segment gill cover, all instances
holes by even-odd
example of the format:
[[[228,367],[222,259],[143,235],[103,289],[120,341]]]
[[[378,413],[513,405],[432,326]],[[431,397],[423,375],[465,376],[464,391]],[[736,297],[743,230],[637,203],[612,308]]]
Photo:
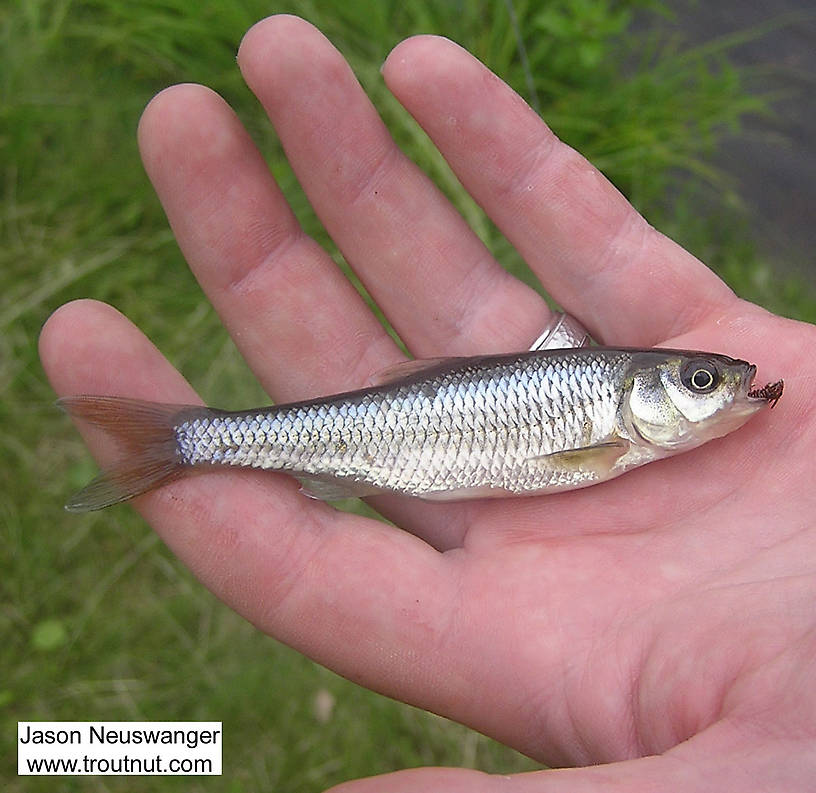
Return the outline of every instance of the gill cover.
[[[689,437],[689,422],[669,397],[663,383],[662,366],[653,364],[637,367],[634,363],[626,382],[627,387],[622,406],[622,417],[625,428],[632,437],[644,441],[650,445],[665,449],[675,449],[682,448]]]
[[[622,409],[622,420],[627,430],[652,446],[674,451],[692,448],[712,439],[726,434],[744,423],[761,405],[746,396],[756,368],[745,362],[718,355],[686,354],[665,354],[661,359],[652,354],[634,358],[626,381],[627,392]]]

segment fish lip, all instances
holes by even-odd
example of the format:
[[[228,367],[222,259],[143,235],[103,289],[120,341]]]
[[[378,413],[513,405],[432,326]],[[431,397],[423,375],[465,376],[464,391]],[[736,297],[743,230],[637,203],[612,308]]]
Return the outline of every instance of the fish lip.
[[[743,394],[744,396],[753,400],[756,390],[754,384],[757,369],[756,365],[748,364],[747,363],[743,380]]]

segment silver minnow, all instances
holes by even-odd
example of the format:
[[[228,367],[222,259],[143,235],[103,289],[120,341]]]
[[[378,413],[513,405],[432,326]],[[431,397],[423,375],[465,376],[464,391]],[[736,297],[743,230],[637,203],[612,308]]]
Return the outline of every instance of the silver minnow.
[[[317,399],[250,410],[231,412],[199,406],[164,405],[109,396],[74,396],[58,401],[72,416],[106,428],[121,441],[127,454],[121,463],[101,475],[67,503],[68,511],[89,511],[117,503],[177,479],[194,469],[228,466],[261,468],[295,475],[307,495],[326,500],[393,492],[435,500],[446,500],[540,494],[579,488],[607,480],[646,463],[685,451],[735,430],[757,411],[781,397],[782,381],[751,390],[756,368],[749,363],[714,353],[657,349],[617,349],[592,347],[534,351],[512,354],[407,362],[388,371],[375,386]]]

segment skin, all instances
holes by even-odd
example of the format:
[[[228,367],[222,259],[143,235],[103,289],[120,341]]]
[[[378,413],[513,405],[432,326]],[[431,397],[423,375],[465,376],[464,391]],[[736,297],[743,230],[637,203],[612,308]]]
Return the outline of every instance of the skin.
[[[468,190],[527,260],[549,293],[606,344],[710,349],[757,363],[760,383],[786,378],[783,400],[728,437],[588,490],[528,499],[438,505],[390,497],[372,503],[405,531],[347,514],[299,496],[294,480],[262,471],[206,474],[173,484],[133,502],[162,538],[210,589],[261,629],[365,686],[464,722],[550,765],[578,767],[501,778],[460,769],[418,769],[339,786],[344,793],[371,791],[678,791],[811,790],[816,773],[816,535],[814,356],[816,327],[778,317],[739,299],[703,264],[649,226],[589,162],[560,142],[518,96],[465,51],[445,39],[422,36],[400,43],[382,67],[387,86],[427,132]],[[279,16],[259,22],[245,36],[237,58],[244,77],[266,109],[312,205],[346,257],[415,356],[460,355],[526,349],[549,318],[543,299],[503,270],[429,180],[398,151],[340,54],[316,29],[298,18]],[[401,353],[322,249],[304,235],[249,137],[225,103],[206,87],[182,84],[163,91],[147,107],[138,130],[143,160],[190,266],[264,388],[280,402],[361,386],[372,373],[400,360]],[[41,332],[41,359],[58,394],[101,393],[180,403],[198,402],[193,390],[140,332],[110,306],[82,300],[59,308]],[[89,429],[88,442],[103,462],[110,448]]]

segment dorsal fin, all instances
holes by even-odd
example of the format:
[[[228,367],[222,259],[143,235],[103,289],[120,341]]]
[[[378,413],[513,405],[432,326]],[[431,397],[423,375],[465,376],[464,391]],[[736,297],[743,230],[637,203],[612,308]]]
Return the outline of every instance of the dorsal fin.
[[[591,338],[585,328],[573,317],[567,313],[556,312],[548,326],[531,346],[530,351],[571,348],[577,348],[590,346],[592,342]]]

